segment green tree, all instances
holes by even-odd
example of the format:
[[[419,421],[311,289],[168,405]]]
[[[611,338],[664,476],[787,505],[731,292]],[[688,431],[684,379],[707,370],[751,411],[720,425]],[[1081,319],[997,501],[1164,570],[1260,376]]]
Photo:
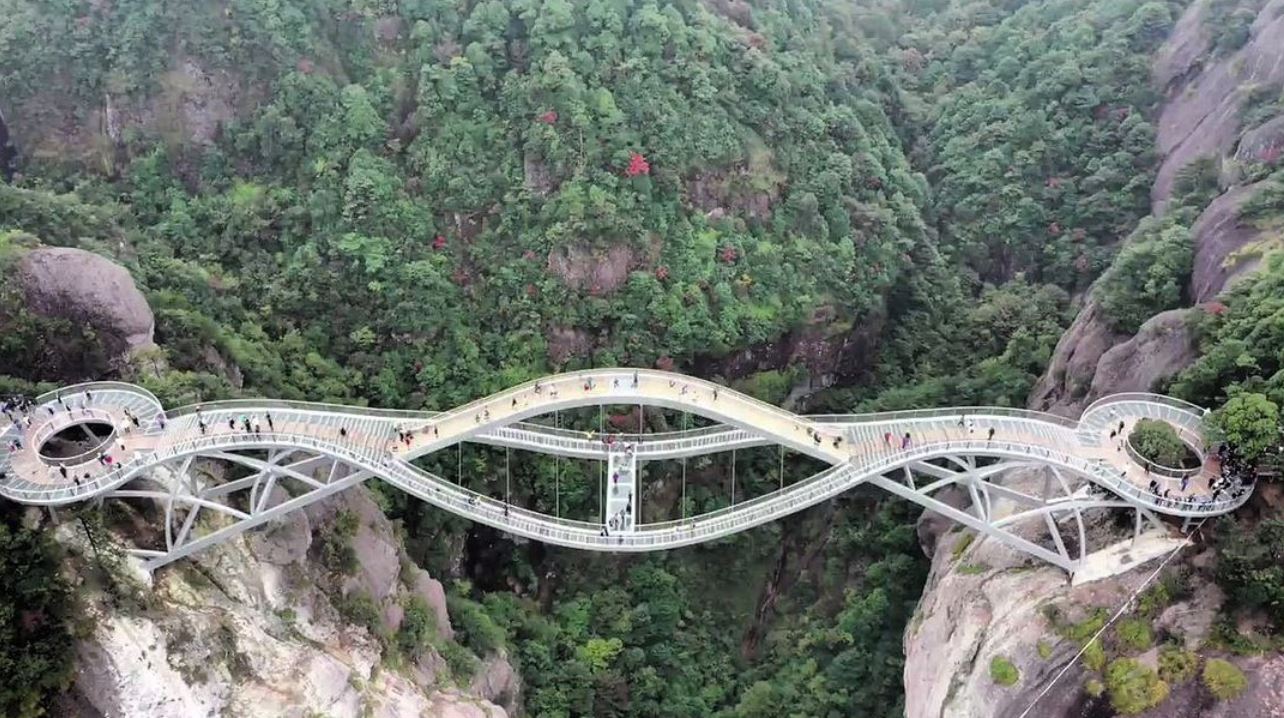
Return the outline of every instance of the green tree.
[[[1229,531],[1218,539],[1217,580],[1235,606],[1251,610],[1264,610],[1277,626],[1284,626],[1284,520],[1270,519],[1261,522],[1251,531]]]
[[[1128,440],[1141,456],[1162,466],[1177,468],[1182,467],[1188,453],[1188,448],[1171,425],[1163,421],[1143,419],[1136,424],[1129,434]]]
[[[1211,423],[1216,434],[1222,437],[1246,459],[1252,462],[1279,442],[1281,430],[1278,406],[1264,395],[1259,393],[1241,393],[1233,397],[1212,414]]]
[[[1096,294],[1105,313],[1122,332],[1135,332],[1145,320],[1162,311],[1179,306],[1182,299],[1182,291],[1192,270],[1193,248],[1189,230],[1181,225],[1147,219],[1140,226],[1100,281]]]
[[[21,513],[11,505],[0,507],[0,714],[22,718],[32,718],[43,715],[55,696],[70,686],[73,674],[72,618],[75,604],[59,566],[61,555],[47,533],[22,528]]]

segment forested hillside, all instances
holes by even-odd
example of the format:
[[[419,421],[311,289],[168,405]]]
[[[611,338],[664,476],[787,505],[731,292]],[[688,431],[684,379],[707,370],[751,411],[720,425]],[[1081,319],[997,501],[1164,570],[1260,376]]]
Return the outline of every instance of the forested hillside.
[[[1113,331],[1131,335],[1156,312],[1189,305],[1196,217],[1228,186],[1206,162],[1182,171],[1165,212],[1150,216],[1158,163],[1156,120],[1165,89],[1152,81],[1152,60],[1187,3],[1133,0],[473,0],[0,1],[0,112],[14,146],[13,177],[0,185],[0,394],[95,378],[126,378],[149,387],[168,405],[249,395],[438,410],[552,371],[601,366],[660,366],[716,379],[771,401],[814,412],[979,404],[1023,406],[1085,298],[1096,297]],[[902,716],[903,635],[928,574],[909,504],[859,491],[784,522],[715,544],[646,558],[591,557],[512,540],[376,486],[383,513],[400,522],[407,556],[451,584],[453,680],[466,682],[479,657],[506,650],[523,677],[522,707],[531,716]],[[1171,385],[1175,393],[1215,406],[1242,390],[1281,404],[1276,260],[1199,324],[1204,356]],[[119,321],[89,307],[47,311],[28,263],[52,246],[89,250],[127,268],[156,318],[145,346],[122,341]],[[765,448],[717,459],[648,465],[647,520],[676,518],[776,488],[778,454]],[[597,467],[524,457],[511,468],[514,501],[580,519],[598,512]],[[509,472],[504,452],[472,446],[425,465],[481,491],[496,491]],[[0,713],[35,715],[40,696],[58,689],[71,658],[62,641],[52,658],[16,642],[14,664],[48,660],[57,679],[0,697]],[[687,425],[676,413],[615,408],[560,416],[564,426],[668,429]],[[1217,48],[1230,53],[1248,40],[1242,13],[1217,0]],[[378,638],[392,671],[430,639],[410,629]],[[6,514],[31,571],[50,573],[49,550]],[[1251,204],[1251,217],[1277,234],[1282,193],[1276,184]],[[1280,114],[1278,85],[1252,100],[1257,124]],[[791,456],[786,480],[805,478],[814,466]],[[74,614],[59,583],[48,614]],[[95,271],[56,278],[74,295]],[[1273,182],[1274,158],[1251,169],[1254,181]],[[70,619],[34,627],[66,639]],[[1236,431],[1236,408],[1218,425]]]

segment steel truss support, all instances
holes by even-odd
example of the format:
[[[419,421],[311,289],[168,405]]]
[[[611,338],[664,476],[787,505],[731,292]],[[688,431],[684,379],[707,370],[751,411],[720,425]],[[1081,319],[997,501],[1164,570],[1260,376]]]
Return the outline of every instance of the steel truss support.
[[[1125,509],[1135,511],[1134,539],[1141,534],[1144,524],[1164,531],[1164,526],[1155,513],[1119,497],[1095,494],[1086,487],[1074,492],[1059,467],[1000,459],[978,467],[978,456],[946,456],[931,462],[916,462],[897,469],[893,474],[870,478],[871,483],[1019,550],[1058,566],[1071,573],[1075,572],[1088,554],[1083,512],[1090,509]],[[1041,465],[1048,470],[1041,487],[1033,494],[1028,486],[1018,489],[1000,482],[1004,476],[1017,469],[1027,469]],[[965,508],[957,508],[933,496],[938,490],[954,485],[966,492],[970,504]],[[1018,534],[1015,529],[1032,521],[1041,523],[1051,540],[1052,549]],[[1072,520],[1077,537],[1077,551],[1072,555],[1063,532],[1065,520]]]
[[[102,495],[104,499],[151,499],[163,510],[165,544],[163,548],[133,548],[128,552],[144,560],[144,568],[151,571],[365,481],[373,474],[329,456],[288,448],[270,451],[262,458],[263,451],[244,453],[220,451],[182,457],[162,465],[148,476]],[[194,467],[197,461],[215,461],[250,469],[248,475],[218,483],[198,477]],[[198,519],[203,512],[222,518],[210,523],[209,530],[200,533]]]

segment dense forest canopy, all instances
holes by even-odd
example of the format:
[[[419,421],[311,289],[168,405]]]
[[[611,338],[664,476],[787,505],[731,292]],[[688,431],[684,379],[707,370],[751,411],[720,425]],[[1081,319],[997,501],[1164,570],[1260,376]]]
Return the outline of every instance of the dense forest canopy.
[[[969,404],[1023,405],[1079,302],[1092,290],[1115,328],[1130,333],[1156,312],[1183,305],[1192,262],[1191,224],[1218,189],[1213,167],[1186,171],[1169,214],[1149,218],[1158,96],[1149,65],[1185,3],[1148,0],[271,0],[0,1],[0,105],[19,144],[14,181],[0,184],[0,267],[43,245],[89,248],[128,267],[156,315],[156,348],[120,367],[91,325],[32,312],[16,282],[0,284],[0,389],[33,390],[39,384],[121,375],[144,384],[169,404],[246,395],[438,409],[562,368],[658,365],[718,378],[766,399],[824,412]],[[638,560],[600,561],[516,545],[382,489],[385,512],[403,522],[412,555],[437,574],[459,571],[446,546],[480,553],[452,590],[459,640],[441,647],[458,677],[475,667],[475,657],[508,645],[526,680],[525,709],[537,716],[900,716],[903,635],[927,573],[908,506],[859,492],[790,521],[706,547]],[[1173,382],[1175,393],[1210,404],[1245,394],[1282,404],[1278,341],[1279,263],[1228,298],[1229,311],[1204,325],[1205,356]],[[516,471],[518,502],[587,516],[597,509],[590,468],[529,462]],[[691,497],[658,496],[652,510],[667,518],[727,503],[725,461],[693,466]],[[473,446],[436,467],[480,490],[493,489],[505,457]],[[739,478],[749,495],[775,486],[775,454],[745,452]],[[389,656],[416,653],[428,640],[421,606],[400,636],[383,636]],[[6,539],[33,555],[26,570],[49,572],[50,549],[16,528]],[[63,680],[67,641],[59,644],[51,678],[5,704],[24,707]],[[497,574],[528,585],[559,576],[544,600],[515,594]],[[1242,13],[1219,1],[1216,11],[1239,19],[1217,47],[1241,45]],[[60,584],[41,597],[54,619],[69,611]],[[686,425],[675,414],[642,417],[654,429]],[[671,479],[676,467],[654,466],[648,480]],[[599,418],[582,413],[565,421],[591,427]],[[369,607],[347,604],[358,623]]]

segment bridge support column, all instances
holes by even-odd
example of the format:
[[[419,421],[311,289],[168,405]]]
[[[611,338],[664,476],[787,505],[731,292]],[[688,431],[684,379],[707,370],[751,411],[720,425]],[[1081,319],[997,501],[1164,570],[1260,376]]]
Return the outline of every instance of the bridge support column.
[[[606,494],[604,498],[605,513],[604,522],[611,533],[631,532],[637,524],[638,506],[640,496],[637,490],[638,482],[638,463],[632,445],[615,444],[608,453],[607,469],[608,479],[603,487]]]

